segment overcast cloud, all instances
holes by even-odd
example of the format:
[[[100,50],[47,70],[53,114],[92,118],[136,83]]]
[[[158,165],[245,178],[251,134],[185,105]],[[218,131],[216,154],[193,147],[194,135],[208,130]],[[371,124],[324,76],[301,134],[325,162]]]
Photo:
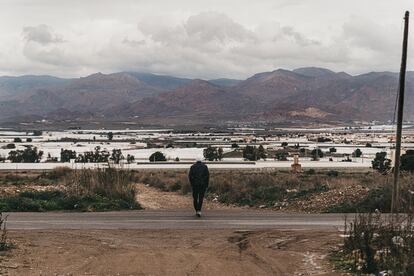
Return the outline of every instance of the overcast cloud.
[[[414,10],[414,0],[350,0],[346,1],[332,0],[207,0],[116,0],[0,0],[0,75],[45,74],[67,77],[82,76],[97,72],[137,71],[207,79],[220,77],[245,78],[255,73],[282,68],[291,69],[307,66],[318,66],[354,74],[372,71],[398,71],[400,62],[403,19],[404,10]],[[414,41],[410,39],[408,68],[412,71],[414,64]]]

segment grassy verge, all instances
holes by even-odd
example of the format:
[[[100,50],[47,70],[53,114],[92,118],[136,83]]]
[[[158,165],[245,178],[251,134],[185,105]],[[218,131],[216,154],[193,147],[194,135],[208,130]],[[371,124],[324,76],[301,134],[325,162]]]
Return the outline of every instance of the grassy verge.
[[[300,210],[303,202],[315,200],[321,202],[318,212],[348,213],[381,211],[387,213],[390,209],[391,194],[390,187],[390,177],[373,172],[364,172],[322,171],[308,170],[301,174],[292,174],[288,171],[272,171],[210,170],[210,183],[207,197],[215,199],[222,203],[256,207],[260,206],[284,208],[289,205],[299,206],[296,210]],[[142,171],[137,176],[137,181],[144,183],[162,190],[188,194],[191,190],[188,180],[186,171],[163,171]],[[403,202],[408,206],[411,194],[407,191],[414,190],[414,174],[406,174],[401,177],[402,197]],[[414,202],[414,197],[410,200]],[[300,203],[295,205],[296,201]]]
[[[136,193],[134,185],[134,177],[132,172],[113,169],[113,168],[93,170],[88,169],[80,170],[74,170],[59,168],[49,172],[43,173],[33,178],[37,184],[39,180],[43,183],[53,183],[45,190],[25,190],[0,198],[0,211],[6,212],[19,211],[34,211],[32,212],[59,210],[94,211],[100,211],[130,209],[141,209],[140,205],[135,201]]]
[[[4,212],[10,212],[14,211],[21,212],[32,212],[53,211],[62,210],[85,211],[103,211],[129,209],[139,209],[140,207],[138,203],[133,201],[132,202],[127,200],[110,198],[99,195],[70,195],[61,191],[55,190],[53,191],[30,191],[22,192],[15,196],[3,198],[0,199],[0,209]]]

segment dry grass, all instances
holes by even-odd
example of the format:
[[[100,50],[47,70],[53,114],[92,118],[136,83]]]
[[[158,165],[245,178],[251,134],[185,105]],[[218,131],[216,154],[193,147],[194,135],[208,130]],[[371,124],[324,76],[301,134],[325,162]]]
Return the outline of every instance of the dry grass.
[[[265,205],[270,207],[283,202],[299,200],[306,201],[313,194],[329,190],[338,194],[337,198],[338,202],[331,206],[327,206],[325,211],[344,212],[356,212],[355,205],[359,200],[363,201],[367,193],[353,196],[356,201],[348,202],[345,197],[341,197],[341,191],[346,187],[357,187],[369,191],[369,197],[360,207],[367,211],[374,210],[380,206],[379,210],[389,211],[389,205],[380,203],[390,201],[388,189],[392,182],[392,176],[385,176],[375,172],[357,172],[319,171],[308,171],[302,174],[292,174],[287,171],[210,170],[209,197],[213,196],[223,203],[254,206]],[[138,181],[166,191],[175,191],[185,194],[191,190],[187,178],[187,170],[165,171],[142,171],[137,174]],[[401,178],[402,193],[404,200],[408,201],[408,190],[414,183],[414,174],[404,174]]]
[[[376,275],[382,271],[386,271],[388,275],[414,275],[414,214],[395,216],[386,216],[379,214],[366,213],[368,214],[357,214],[353,220],[345,224],[345,236],[343,248],[339,260],[339,264],[345,264],[347,270],[351,270],[357,273],[372,273]]]
[[[92,169],[72,170],[64,176],[64,184],[65,192],[71,195],[79,196],[92,195],[97,195],[111,199],[121,199],[130,202],[134,202],[136,193],[133,173],[127,170],[119,170],[111,168],[107,168],[105,169]]]

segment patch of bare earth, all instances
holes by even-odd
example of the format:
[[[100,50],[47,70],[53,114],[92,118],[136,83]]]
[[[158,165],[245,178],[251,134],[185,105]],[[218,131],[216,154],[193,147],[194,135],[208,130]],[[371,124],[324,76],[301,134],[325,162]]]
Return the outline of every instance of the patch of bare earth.
[[[181,195],[177,193],[164,191],[144,184],[137,184],[137,194],[136,199],[144,209],[155,210],[178,209],[193,209],[193,200],[191,195]],[[205,198],[203,205],[203,209],[207,210],[212,209],[233,209],[238,207],[225,205],[220,203],[211,201]]]
[[[334,247],[338,236],[338,232],[304,231],[278,231],[274,230],[246,231],[221,230],[64,230],[32,230],[28,231],[10,231],[10,235],[17,247],[2,257],[1,265],[4,275],[284,275],[341,275],[340,273],[332,271],[326,258],[327,253]]]

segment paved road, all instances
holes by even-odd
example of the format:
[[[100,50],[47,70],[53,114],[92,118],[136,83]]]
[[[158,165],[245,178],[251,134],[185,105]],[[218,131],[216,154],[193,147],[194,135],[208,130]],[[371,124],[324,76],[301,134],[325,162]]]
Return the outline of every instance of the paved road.
[[[321,229],[331,230],[343,228],[344,222],[344,215],[338,214],[285,214],[273,212],[251,211],[221,211],[217,210],[204,212],[202,218],[196,218],[191,211],[186,211],[179,210],[175,211],[132,211],[110,212],[88,213],[62,213],[58,212],[40,213],[9,213],[8,221],[7,225],[9,229],[267,229],[271,228],[276,229]]]

